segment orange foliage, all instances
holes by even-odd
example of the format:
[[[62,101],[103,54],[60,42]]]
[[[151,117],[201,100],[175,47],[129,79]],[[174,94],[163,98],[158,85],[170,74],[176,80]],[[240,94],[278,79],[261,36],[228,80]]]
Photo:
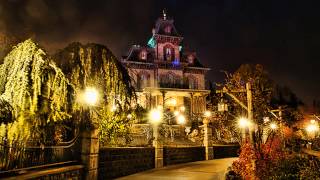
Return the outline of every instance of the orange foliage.
[[[279,137],[275,137],[274,139],[269,141],[265,144],[262,145],[256,149],[249,143],[245,143],[241,148],[241,152],[239,156],[239,159],[234,162],[232,166],[234,171],[245,179],[265,179],[270,176],[274,168],[278,162],[285,158],[285,153],[281,147],[282,142]]]

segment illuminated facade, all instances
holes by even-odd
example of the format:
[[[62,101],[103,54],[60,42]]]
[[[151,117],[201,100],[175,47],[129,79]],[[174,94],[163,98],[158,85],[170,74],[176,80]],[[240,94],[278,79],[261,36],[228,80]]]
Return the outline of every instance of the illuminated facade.
[[[187,124],[190,124],[196,120],[205,110],[205,96],[210,92],[205,89],[205,73],[210,69],[203,66],[197,57],[195,52],[186,51],[182,46],[183,37],[179,35],[174,25],[174,20],[166,18],[166,14],[163,14],[163,16],[157,20],[155,26],[152,31],[152,36],[147,46],[133,45],[130,49],[127,56],[123,57],[122,62],[128,70],[131,77],[134,82],[138,96],[138,103],[142,106],[148,109],[159,107],[163,108],[167,114],[174,114],[175,111],[179,111],[184,114],[187,120]],[[170,124],[174,124],[176,120],[170,120]]]

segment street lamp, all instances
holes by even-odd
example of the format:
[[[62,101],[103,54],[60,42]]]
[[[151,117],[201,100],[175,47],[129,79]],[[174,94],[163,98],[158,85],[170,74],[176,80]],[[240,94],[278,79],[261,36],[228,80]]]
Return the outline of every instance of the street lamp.
[[[180,109],[181,112],[184,112],[185,111],[185,107],[183,106],[181,106]]]
[[[315,124],[309,124],[306,128],[307,132],[310,133],[314,133],[318,131],[319,129],[319,127]]]
[[[93,106],[98,102],[98,91],[96,89],[89,87],[87,88],[86,88],[83,94],[83,98],[84,102],[88,105]]]
[[[277,124],[275,123],[271,123],[270,126],[271,129],[274,130],[278,128]]]
[[[205,111],[204,114],[205,117],[207,118],[211,116],[211,112],[209,111]]]
[[[177,104],[177,100],[173,98],[167,103],[171,106],[176,106]]]
[[[242,128],[248,128],[251,124],[249,120],[247,118],[241,117],[238,121],[239,127]]]
[[[223,112],[228,111],[228,106],[224,101],[222,98],[221,100],[218,104],[218,110],[219,112]]]
[[[249,127],[251,126],[251,122],[246,118],[245,117],[241,117],[240,119],[239,117],[238,124],[239,126],[242,130],[243,135],[241,136],[243,136],[243,140],[246,140],[246,137],[249,132]]]
[[[159,124],[162,118],[162,112],[158,109],[154,109],[150,111],[149,116],[149,120],[150,120],[152,124]]]
[[[311,120],[309,124],[306,127],[306,132],[307,130],[309,137],[310,135],[310,141],[312,141],[312,139],[316,137],[316,134],[318,130],[319,132],[319,127],[316,121],[315,120]],[[311,149],[312,142],[309,142],[307,148],[310,149]]]
[[[177,123],[181,125],[185,124],[186,120],[184,116],[183,115],[179,115],[177,118]]]

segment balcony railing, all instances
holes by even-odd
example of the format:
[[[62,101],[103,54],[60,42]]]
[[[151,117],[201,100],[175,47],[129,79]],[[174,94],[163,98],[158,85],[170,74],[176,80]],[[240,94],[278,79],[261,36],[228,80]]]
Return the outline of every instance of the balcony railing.
[[[195,87],[193,87],[186,83],[159,83],[160,88],[171,88],[186,89],[198,89]]]
[[[136,90],[141,91],[145,88],[149,87],[160,88],[168,88],[185,89],[198,89],[198,87],[197,86],[193,86],[187,83],[159,83],[159,86],[150,86],[149,84],[147,85],[144,84],[140,85],[140,84],[135,86],[136,88]]]

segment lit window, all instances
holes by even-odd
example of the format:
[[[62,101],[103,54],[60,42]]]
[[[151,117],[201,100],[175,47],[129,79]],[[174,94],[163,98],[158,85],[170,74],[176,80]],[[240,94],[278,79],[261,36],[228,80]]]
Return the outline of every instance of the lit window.
[[[171,49],[170,48],[166,48],[166,55],[172,56],[171,55]]]
[[[171,32],[171,26],[166,26],[164,30],[166,34],[170,34]]]
[[[146,60],[147,58],[147,52],[146,51],[142,51],[141,54],[141,58],[142,60]]]
[[[165,60],[167,61],[171,61],[173,57],[172,56],[172,49],[170,47],[166,47],[165,50]]]
[[[194,57],[191,55],[190,54],[187,58],[187,60],[189,64],[193,64],[194,62]]]
[[[137,87],[138,89],[142,89],[146,87],[150,86],[150,78],[149,74],[145,73],[142,73],[138,75],[137,82]]]

